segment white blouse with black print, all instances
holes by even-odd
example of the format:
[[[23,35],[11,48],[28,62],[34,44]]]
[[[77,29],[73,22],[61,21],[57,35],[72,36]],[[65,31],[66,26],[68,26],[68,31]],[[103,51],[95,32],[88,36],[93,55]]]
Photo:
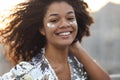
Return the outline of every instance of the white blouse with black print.
[[[41,54],[37,54],[32,60],[32,62],[24,62],[24,61],[18,64],[10,70],[11,71],[7,73],[0,77],[0,80],[58,80],[58,78],[55,73],[55,72],[51,66],[48,61],[45,57],[43,53],[41,58]],[[71,80],[88,80],[87,73],[84,71],[83,66],[76,58],[72,56],[68,56],[69,65],[70,65],[71,76]]]

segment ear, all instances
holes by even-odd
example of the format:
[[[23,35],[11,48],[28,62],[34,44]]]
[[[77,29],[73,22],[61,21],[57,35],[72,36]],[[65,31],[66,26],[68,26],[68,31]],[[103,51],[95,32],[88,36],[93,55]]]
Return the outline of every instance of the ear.
[[[38,30],[40,31],[39,32],[43,35],[45,36],[45,30],[46,29],[42,28]]]

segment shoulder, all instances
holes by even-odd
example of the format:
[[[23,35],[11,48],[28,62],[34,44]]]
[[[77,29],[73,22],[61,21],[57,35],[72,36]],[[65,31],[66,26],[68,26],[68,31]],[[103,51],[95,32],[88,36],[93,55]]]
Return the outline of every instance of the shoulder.
[[[48,63],[46,62],[45,58],[41,57],[43,58],[39,59],[35,57],[36,58],[33,58],[32,62],[21,62],[14,67],[7,73],[0,77],[0,80],[27,80],[31,79],[29,80],[37,79],[35,80],[40,79],[49,79],[47,78],[51,79],[54,79],[54,75],[52,73],[54,72],[52,72],[50,67]]]
[[[0,80],[12,80],[17,78],[17,77],[22,75],[30,71],[33,67],[33,65],[28,62],[21,62],[14,67],[7,73],[5,73],[2,77],[1,75]]]

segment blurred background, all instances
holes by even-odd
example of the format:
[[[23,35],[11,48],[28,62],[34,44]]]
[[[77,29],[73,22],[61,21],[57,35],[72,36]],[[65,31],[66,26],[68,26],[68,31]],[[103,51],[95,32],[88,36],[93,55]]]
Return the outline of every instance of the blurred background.
[[[120,45],[120,0],[85,0],[83,1],[87,2],[91,10],[91,16],[93,16],[94,20],[95,21],[93,25],[91,25],[91,35],[90,37],[84,38],[82,44],[84,48],[88,51],[89,55],[91,55],[96,61],[100,66],[108,72],[112,79],[113,80],[120,80]],[[25,0],[0,0],[0,20],[2,20],[4,14],[4,16],[7,16],[9,14],[8,10],[14,6],[16,4]],[[4,52],[2,50],[2,45],[0,45],[0,75],[1,75],[6,72],[9,71],[12,66],[11,65],[5,58]],[[2,23],[0,23],[0,28],[5,28],[2,26],[6,26]]]

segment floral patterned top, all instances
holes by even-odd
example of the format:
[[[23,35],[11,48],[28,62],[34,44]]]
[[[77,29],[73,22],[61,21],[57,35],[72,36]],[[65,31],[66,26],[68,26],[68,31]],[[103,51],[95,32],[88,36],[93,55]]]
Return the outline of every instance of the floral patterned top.
[[[32,60],[31,62],[24,62],[26,61],[21,62],[14,67],[7,73],[0,77],[0,80],[58,80],[58,78],[55,73],[53,69],[46,58],[45,57],[43,54],[41,58],[41,54],[37,54]],[[71,80],[88,80],[87,74],[84,70],[83,65],[73,56],[68,56],[69,65],[70,65],[71,76]]]

